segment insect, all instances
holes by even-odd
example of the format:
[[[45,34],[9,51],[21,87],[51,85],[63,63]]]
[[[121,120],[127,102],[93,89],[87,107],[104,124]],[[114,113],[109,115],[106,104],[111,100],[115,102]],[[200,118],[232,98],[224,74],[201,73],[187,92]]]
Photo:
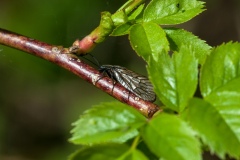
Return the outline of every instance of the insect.
[[[156,98],[156,96],[153,90],[153,87],[148,78],[144,76],[138,74],[132,71],[120,66],[114,65],[101,65],[99,69],[100,72],[105,73],[111,78],[122,85],[123,86],[130,91],[144,100],[152,102],[154,102]]]

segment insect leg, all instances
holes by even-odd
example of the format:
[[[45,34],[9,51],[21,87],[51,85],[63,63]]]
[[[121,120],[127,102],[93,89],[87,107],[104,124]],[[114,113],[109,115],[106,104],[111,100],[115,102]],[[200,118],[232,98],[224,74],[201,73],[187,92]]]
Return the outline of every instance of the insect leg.
[[[113,92],[116,82],[114,79],[113,75],[111,74],[110,73],[110,78],[111,78],[113,85],[111,93],[112,92],[113,95]]]
[[[130,94],[131,92],[129,90],[128,97],[128,102],[129,100]]]
[[[95,83],[96,83],[104,77],[105,77],[104,74],[104,72],[102,72],[101,75],[101,77],[97,79]]]
[[[112,75],[108,78],[111,78],[113,85],[111,92],[111,94],[113,94],[113,90],[115,86],[116,82],[113,77]],[[104,77],[106,76],[104,76],[105,72],[102,72],[101,77],[98,79],[97,79],[95,83],[96,83]]]

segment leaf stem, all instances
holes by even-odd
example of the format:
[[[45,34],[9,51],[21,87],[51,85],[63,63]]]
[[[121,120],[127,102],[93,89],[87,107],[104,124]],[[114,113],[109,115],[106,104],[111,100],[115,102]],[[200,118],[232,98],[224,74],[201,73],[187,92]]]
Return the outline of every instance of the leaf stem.
[[[131,154],[133,150],[135,150],[139,142],[140,136],[139,136],[135,137],[135,138],[129,150],[128,150],[122,155],[118,158],[116,159],[118,160],[122,160],[126,159],[127,156]]]
[[[131,150],[136,149],[137,146],[139,142],[140,136],[137,136],[134,140],[131,146]]]
[[[83,55],[88,53],[93,50],[96,45],[97,44],[103,42],[106,38],[106,37],[110,35],[116,27],[122,23],[124,23],[126,22],[127,16],[130,13],[135,9],[146,0],[132,0],[127,2],[118,10],[118,11],[113,14],[110,13],[106,11],[101,13],[101,18],[99,26],[98,26],[88,35],[81,40],[76,40],[73,44],[69,49],[70,52],[79,55]],[[120,22],[122,22],[121,23],[117,23]]]
[[[129,1],[123,5],[119,10],[118,8],[118,11],[123,10],[124,10],[124,11],[126,14],[127,15],[132,12],[135,8],[144,2],[146,1],[144,0],[131,0],[133,1]]]

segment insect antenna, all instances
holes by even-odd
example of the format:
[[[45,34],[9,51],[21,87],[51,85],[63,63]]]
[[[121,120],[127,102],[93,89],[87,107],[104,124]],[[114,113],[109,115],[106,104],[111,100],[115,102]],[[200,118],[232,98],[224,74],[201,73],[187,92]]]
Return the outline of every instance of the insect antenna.
[[[86,56],[81,56],[81,58],[82,58],[86,60],[99,68],[99,69],[101,65],[100,65],[99,61],[97,61],[97,59],[92,55],[89,53],[88,55],[91,55],[91,57],[94,59],[94,61],[91,60],[90,59],[86,58]],[[94,61],[96,61],[94,62]],[[96,63],[95,63],[96,62]]]
[[[93,58],[96,63],[96,64],[92,62],[94,64],[100,68],[101,64],[100,63],[93,55],[89,53],[89,55]]]
[[[98,69],[102,74],[102,76],[95,82],[97,82],[105,76],[103,75],[106,75],[111,78],[114,84],[116,83],[113,75],[106,70],[109,70],[105,67],[101,67],[104,66],[100,64],[100,63],[92,54],[88,53],[88,55],[90,55],[95,62],[94,62],[90,60],[84,56],[80,56],[89,62],[93,64],[98,67]]]

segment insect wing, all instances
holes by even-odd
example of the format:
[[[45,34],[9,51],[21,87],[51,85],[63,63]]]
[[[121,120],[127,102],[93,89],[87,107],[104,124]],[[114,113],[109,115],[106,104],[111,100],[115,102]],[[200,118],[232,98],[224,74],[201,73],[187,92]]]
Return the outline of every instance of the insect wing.
[[[123,67],[119,66],[112,66],[111,70],[114,78],[117,81],[126,88],[141,98],[145,100],[153,102],[156,98],[156,96],[153,90],[153,87],[149,80],[149,79],[144,76],[138,74]]]

